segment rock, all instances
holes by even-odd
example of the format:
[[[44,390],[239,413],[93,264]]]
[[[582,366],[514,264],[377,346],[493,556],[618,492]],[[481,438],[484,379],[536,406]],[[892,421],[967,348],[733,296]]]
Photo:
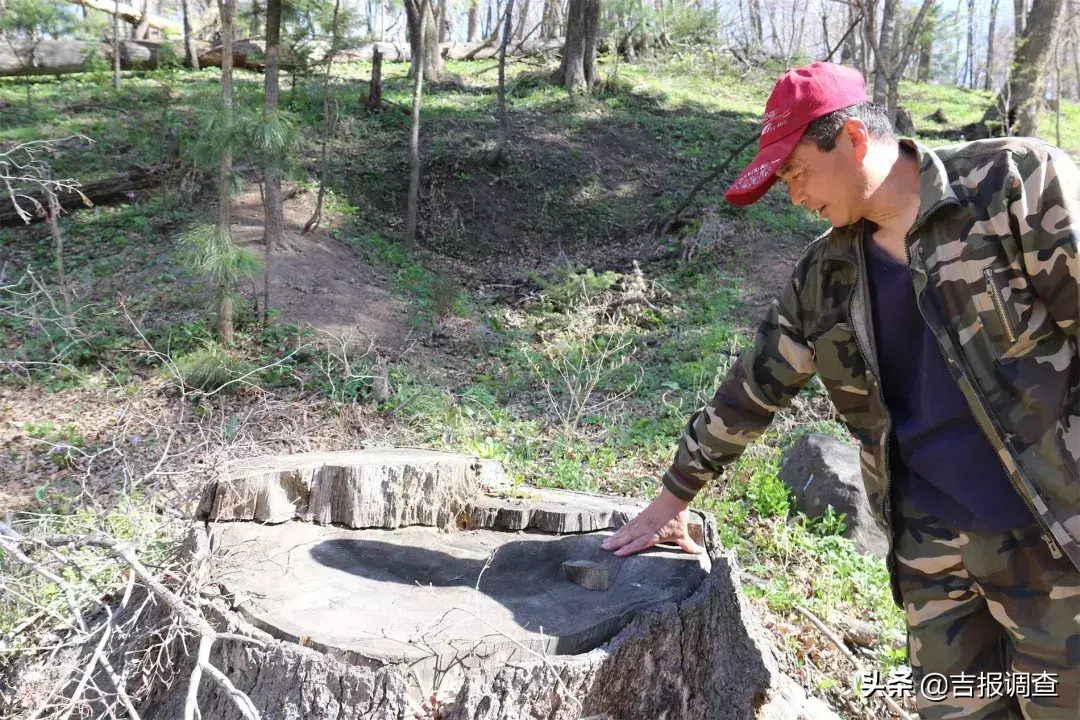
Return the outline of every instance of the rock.
[[[225,469],[225,478],[205,488],[196,516],[204,520],[255,520],[268,523],[282,523],[295,517],[321,524],[339,523],[352,528],[376,527],[389,529],[411,525],[451,526],[458,514],[480,491],[480,469],[476,458],[425,450],[366,450],[258,457],[236,463]]]
[[[948,124],[948,120],[942,108],[938,107],[935,112],[926,117],[926,119],[940,124]]]
[[[495,331],[486,325],[478,324],[473,330],[471,334],[471,339],[474,345],[478,347],[491,349],[499,347],[502,343],[502,337]]]
[[[798,509],[813,518],[823,516],[830,504],[837,514],[846,513],[844,536],[854,539],[858,551],[884,557],[888,548],[888,542],[884,533],[873,518],[862,480],[858,449],[829,436],[817,434],[801,436],[784,456],[779,475],[795,496]]]
[[[603,591],[608,589],[611,585],[611,576],[607,567],[596,562],[587,560],[578,560],[574,561],[564,561],[561,566],[567,579],[587,589]]]
[[[904,137],[913,137],[917,134],[909,111],[902,107],[898,107],[896,112],[895,127],[898,133]]]

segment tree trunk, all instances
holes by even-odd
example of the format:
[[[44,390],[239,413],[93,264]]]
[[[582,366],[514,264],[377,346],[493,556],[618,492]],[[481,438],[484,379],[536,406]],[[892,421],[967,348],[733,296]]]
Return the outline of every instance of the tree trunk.
[[[1027,12],[1028,4],[1027,0],[1014,0],[1014,53],[1018,51],[1020,42],[1026,27]]]
[[[119,25],[120,21],[119,12],[119,0],[116,0],[113,18],[113,82],[114,89],[119,90],[120,86],[121,61],[121,57],[119,41]]]
[[[479,8],[478,0],[472,0],[468,9],[467,32],[467,42],[475,42],[478,30]]]
[[[283,236],[283,203],[281,186],[282,176],[281,166],[282,158],[269,158],[264,169],[265,186],[264,205],[264,277],[262,309],[264,326],[268,320],[269,304],[269,281],[271,270],[271,259],[273,248],[281,244]],[[272,122],[278,112],[279,96],[279,79],[280,35],[282,0],[267,0],[266,11],[266,67],[264,77],[264,122]]]
[[[191,0],[181,0],[183,19],[184,51],[186,65],[194,70],[198,70],[200,66],[199,62],[198,53],[193,31]]]
[[[70,298],[70,294],[66,279],[64,264],[63,239],[58,220],[60,207],[54,192],[50,189],[45,190],[48,197],[48,207],[50,227],[54,242],[58,279],[67,321],[67,327],[70,329],[74,328],[75,324]]]
[[[99,206],[119,204],[130,202],[131,196],[157,187],[167,175],[161,167],[141,167],[135,170],[82,184],[79,188],[81,194],[64,192],[56,196],[56,200],[62,210],[71,213],[87,207],[81,196],[85,196],[92,206]],[[22,227],[24,223],[7,194],[0,196],[0,228],[9,227]],[[45,208],[48,204],[48,195],[42,192],[27,192],[26,194]],[[34,223],[47,220],[47,215],[32,215],[30,222]],[[27,207],[33,204],[30,200],[20,198],[20,205]]]
[[[557,35],[560,23],[558,18],[560,6],[557,0],[544,0],[543,17],[541,27],[541,39],[549,39]]]
[[[1074,99],[1076,102],[1080,102],[1080,45],[1075,34],[1072,39],[1071,45],[1075,86],[1074,91],[1075,92]]]
[[[995,41],[996,23],[998,8],[1000,0],[991,0],[988,35],[986,63],[986,69],[984,81],[984,90],[988,91],[992,90],[993,80],[995,53]]]
[[[142,15],[139,20],[132,33],[132,39],[137,40],[143,40],[147,39],[149,32],[149,25],[152,7],[151,0],[144,0]]]
[[[925,83],[930,81],[932,57],[933,41],[932,34],[928,33],[920,40],[919,55],[919,61],[917,73],[917,80],[921,83]]]
[[[222,108],[227,117],[231,115],[233,106],[233,23],[236,0],[219,0],[221,24],[221,41],[222,45],[221,66]],[[231,238],[231,189],[232,153],[231,148],[227,148],[222,154],[219,169],[219,195],[218,232],[222,235]],[[218,341],[226,346],[231,346],[233,341],[233,323],[231,303],[232,288],[222,286],[218,291]]]
[[[410,78],[418,66],[417,60],[422,58],[422,69],[426,80],[430,82],[438,82],[441,78],[443,63],[438,41],[439,33],[433,7],[427,0],[405,0],[408,30],[413,60],[410,70]],[[419,52],[422,45],[424,52]]]
[[[888,80],[891,67],[893,33],[895,21],[895,12],[897,0],[884,0],[878,45],[875,49],[875,64],[873,102],[880,105],[887,105],[888,95]]]
[[[417,43],[416,47],[413,66],[414,70],[409,147],[410,177],[407,204],[407,221],[404,244],[410,250],[415,248],[417,243],[418,209],[418,197],[420,178],[419,134],[420,126],[420,113],[424,72],[418,69],[425,67],[424,56],[427,51],[424,43]],[[418,18],[424,17],[430,10],[430,0],[422,0],[416,9]],[[413,0],[406,0],[407,5]]]
[[[365,3],[365,19],[368,37],[374,38],[375,34],[374,26],[375,24],[374,11],[371,0],[367,0]]]
[[[1047,62],[1053,49],[1055,32],[1062,5],[1062,0],[1033,0],[1031,7],[1024,25],[1024,32],[1018,44],[1005,96],[999,98],[998,109],[1006,112],[1010,134],[1024,136],[1036,136],[1038,129],[1039,96],[1037,91],[1042,85]]]
[[[756,43],[761,44],[764,42],[763,35],[763,28],[760,4],[760,0],[748,0],[748,10],[753,38]]]
[[[570,0],[567,16],[567,32],[561,65],[555,79],[557,83],[565,86],[569,93],[590,89],[595,71],[596,37],[599,22],[600,0]]]
[[[69,3],[82,6],[84,11],[88,8],[98,10],[111,15],[118,12],[121,18],[128,23],[135,24],[139,22],[143,14],[133,6],[116,1],[102,0],[67,0]],[[149,26],[164,32],[173,32],[179,34],[182,30],[181,24],[156,16],[151,16],[148,21]]]
[[[369,95],[365,106],[370,110],[378,110],[382,109],[381,91],[381,72],[383,55],[377,47],[374,53],[372,71],[369,90]]]
[[[498,101],[499,109],[499,136],[496,145],[488,155],[487,160],[490,164],[497,163],[502,157],[508,138],[509,127],[505,96],[505,69],[506,51],[510,36],[510,23],[506,22],[504,28],[499,57]],[[508,0],[507,11],[508,20],[512,16],[513,0]]]
[[[965,65],[966,69],[966,76],[964,82],[970,90],[975,88],[975,61],[974,40],[975,0],[967,0],[968,17],[967,20],[967,49]]]
[[[333,55],[338,45],[338,20],[340,4],[340,0],[335,0],[332,20],[331,51],[328,56],[323,89],[324,97],[323,110],[324,118],[321,154],[321,168],[319,189],[316,206],[312,216],[303,227],[302,234],[306,234],[320,224],[328,176],[328,145],[333,125],[330,113],[330,93],[329,88]],[[381,72],[381,54],[377,54],[376,66],[373,70],[372,80],[374,85],[376,69]]]
[[[530,0],[523,0],[517,26],[514,33],[515,39],[519,41],[523,39],[528,21],[528,17],[530,9]],[[508,12],[508,19],[512,17]],[[508,1],[508,8],[511,3]]]
[[[440,44],[448,41],[448,6],[449,0],[439,0],[437,8],[436,21],[438,32],[438,41]]]

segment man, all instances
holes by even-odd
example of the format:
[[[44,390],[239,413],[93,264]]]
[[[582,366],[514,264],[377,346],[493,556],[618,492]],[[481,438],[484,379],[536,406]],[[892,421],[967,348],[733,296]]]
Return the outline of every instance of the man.
[[[808,247],[757,331],[753,348],[744,352],[708,405],[691,418],[659,497],[604,544],[623,556],[665,541],[699,552],[686,530],[687,504],[752,442],[816,372],[860,447],[862,472],[871,506],[891,542],[887,558],[896,602],[906,610],[909,654],[922,718],[1080,718],[1080,362],[1077,358],[1077,321],[1080,314],[1080,171],[1062,151],[1039,140],[1014,138],[979,141],[934,150],[896,137],[882,108],[868,103],[862,75],[842,66],[818,63],[785,73],[766,104],[759,154],[725,194],[730,203],[746,205],[759,200],[777,179],[787,185],[793,202],[822,215],[834,228]],[[952,685],[943,700],[922,683],[935,672]]]

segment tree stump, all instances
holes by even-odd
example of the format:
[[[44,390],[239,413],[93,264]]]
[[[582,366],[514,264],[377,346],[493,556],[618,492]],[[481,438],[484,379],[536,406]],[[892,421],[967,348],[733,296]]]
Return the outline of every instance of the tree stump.
[[[258,459],[230,467],[203,497],[199,513],[206,519],[249,519],[263,522],[213,522],[215,584],[234,610],[222,610],[221,624],[270,635],[264,648],[219,641],[214,659],[261,710],[283,720],[325,720],[348,717],[390,720],[434,691],[449,701],[445,717],[461,720],[577,720],[583,717],[698,719],[836,718],[779,671],[764,631],[741,595],[738,568],[720,549],[714,518],[699,514],[694,525],[708,553],[694,556],[665,546],[622,559],[600,549],[601,541],[644,505],[629,500],[501,484],[498,468],[469,457],[426,451],[402,450],[326,453]],[[240,717],[214,684],[203,683],[199,704],[224,720]],[[172,712],[181,707],[186,688],[177,687],[156,705]]]
[[[376,47],[373,54],[373,62],[369,93],[366,103],[366,107],[370,110],[381,110],[383,106],[382,104],[381,81],[382,62],[383,56],[380,50]]]

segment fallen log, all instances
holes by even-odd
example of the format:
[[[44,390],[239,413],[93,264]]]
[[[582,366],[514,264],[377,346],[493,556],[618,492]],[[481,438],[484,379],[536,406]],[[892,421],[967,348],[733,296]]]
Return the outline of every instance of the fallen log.
[[[37,43],[15,42],[14,49],[6,43],[0,43],[0,76],[52,75],[85,72],[89,57],[97,56],[110,62],[113,56],[111,44],[70,40],[44,40]],[[340,51],[334,58],[335,62],[372,62],[377,48],[386,62],[408,62],[411,55],[409,46],[405,44],[371,42]],[[166,43],[159,41],[125,41],[120,41],[121,67],[126,70],[139,69],[152,70],[157,68],[160,48]],[[262,42],[254,39],[244,39],[234,42],[234,68],[263,71],[264,46]],[[440,50],[445,58],[455,60],[491,59],[497,56],[498,45],[486,46],[482,43],[443,43]],[[563,37],[547,40],[530,40],[508,47],[508,56],[522,57],[561,52],[564,42]],[[221,47],[198,42],[200,67],[221,66]],[[184,52],[181,40],[170,42],[176,55],[183,58]],[[313,56],[318,57],[326,48],[317,48]],[[290,70],[290,63],[282,62],[281,69]]]
[[[115,13],[123,20],[133,25],[138,24],[143,18],[143,13],[135,7],[123,2],[115,3],[111,0],[66,0],[70,3],[101,11],[111,15]],[[159,30],[182,34],[183,30],[181,23],[150,14],[147,25]]]
[[[68,40],[44,40],[35,44],[23,41],[14,41],[13,46],[6,43],[0,43],[0,76],[45,75],[55,75],[84,72],[91,57],[107,59],[111,67],[113,52],[111,44]],[[159,50],[164,43],[157,41],[137,41],[123,40],[119,43],[122,69],[157,69]],[[178,41],[172,45],[179,57],[183,57],[183,45]]]
[[[94,205],[108,205],[130,202],[137,193],[156,187],[164,180],[166,170],[157,166],[140,168],[101,180],[89,182],[79,187],[79,191]],[[45,221],[48,217],[42,212],[36,212],[35,200],[42,207],[47,207],[47,199],[40,190],[24,193],[32,199],[20,198],[19,205],[33,216],[30,223]],[[0,198],[0,227],[14,227],[24,225],[10,197],[3,194]],[[62,210],[69,212],[86,207],[83,197],[74,192],[66,192],[56,195]]]

